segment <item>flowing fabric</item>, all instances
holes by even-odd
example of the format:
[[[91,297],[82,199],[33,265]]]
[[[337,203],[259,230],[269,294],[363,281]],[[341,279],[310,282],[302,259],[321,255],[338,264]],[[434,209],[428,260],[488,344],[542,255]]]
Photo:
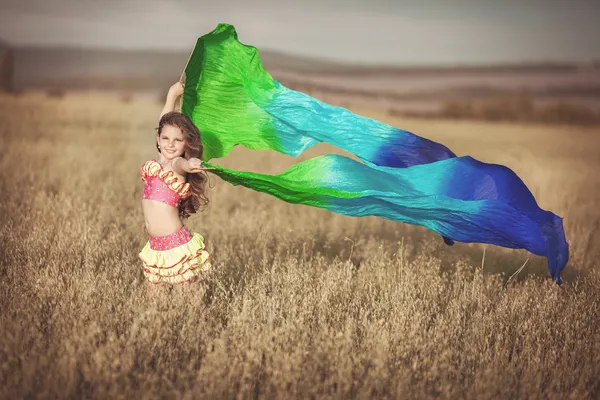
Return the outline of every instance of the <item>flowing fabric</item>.
[[[201,131],[205,161],[226,156],[235,145],[242,145],[251,149],[274,150],[294,157],[319,142],[329,143],[357,156],[361,162],[337,155],[326,155],[307,160],[278,175],[269,175],[226,169],[210,163],[204,163],[227,182],[270,194],[290,203],[310,205],[353,216],[379,216],[391,220],[424,226],[441,235],[449,245],[454,241],[488,243],[511,248],[523,248],[537,255],[547,257],[551,276],[557,283],[561,282],[560,273],[568,261],[568,245],[565,239],[561,218],[550,212],[540,209],[528,188],[514,172],[505,166],[483,163],[470,157],[458,157],[443,145],[369,118],[356,115],[344,108],[332,106],[299,92],[288,89],[271,77],[262,67],[256,48],[240,43],[233,25],[219,24],[215,30],[199,38],[186,68],[182,112],[189,116]]]

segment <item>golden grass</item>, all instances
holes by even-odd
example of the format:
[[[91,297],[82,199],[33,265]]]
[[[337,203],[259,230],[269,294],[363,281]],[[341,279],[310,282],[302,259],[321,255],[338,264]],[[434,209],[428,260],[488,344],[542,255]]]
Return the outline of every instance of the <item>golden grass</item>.
[[[400,120],[372,110],[355,110],[449,145],[457,153],[508,165],[524,179],[543,207],[563,216],[573,258],[564,273],[567,283],[560,288],[548,280],[544,260],[523,252],[461,242],[448,249],[433,232],[376,218],[351,218],[308,207],[297,206],[214,179],[209,210],[190,219],[189,226],[207,237],[215,268],[203,283],[180,290],[147,287],[136,255],[146,241],[140,204],[142,186],[138,173],[141,163],[154,156],[154,130],[159,107],[153,99],[119,103],[117,95],[80,95],[53,98],[35,95],[0,98],[0,194],[0,398],[372,398],[597,398],[600,394],[600,316],[599,229],[599,132],[590,128],[502,125],[467,122]],[[264,172],[280,172],[296,161],[283,155],[236,149],[221,165]],[[504,283],[529,257],[529,263],[511,283]],[[331,149],[319,145],[303,158]]]

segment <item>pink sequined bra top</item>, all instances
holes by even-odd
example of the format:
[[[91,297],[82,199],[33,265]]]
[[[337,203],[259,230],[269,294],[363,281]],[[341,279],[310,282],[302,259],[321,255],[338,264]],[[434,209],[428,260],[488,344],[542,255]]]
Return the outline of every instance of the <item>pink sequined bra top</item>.
[[[148,160],[141,168],[140,173],[141,179],[145,182],[143,194],[143,199],[154,200],[177,208],[181,200],[191,196],[189,183],[181,182],[171,170],[165,171],[162,165],[155,160]]]

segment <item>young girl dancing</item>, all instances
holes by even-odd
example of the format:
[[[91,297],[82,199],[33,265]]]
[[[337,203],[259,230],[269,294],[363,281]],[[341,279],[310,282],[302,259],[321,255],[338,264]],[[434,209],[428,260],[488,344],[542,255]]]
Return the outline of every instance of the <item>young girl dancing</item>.
[[[155,284],[167,283],[175,284],[196,281],[202,273],[210,268],[209,254],[206,250],[203,236],[184,227],[183,220],[209,203],[205,193],[205,185],[207,180],[201,160],[203,150],[199,130],[186,115],[174,111],[176,101],[183,93],[183,85],[178,82],[170,87],[159,123],[156,141],[159,154],[159,160],[150,160],[143,164],[140,173],[144,186],[142,204],[146,227],[150,237],[148,242],[138,255],[142,261],[144,274],[150,283]]]

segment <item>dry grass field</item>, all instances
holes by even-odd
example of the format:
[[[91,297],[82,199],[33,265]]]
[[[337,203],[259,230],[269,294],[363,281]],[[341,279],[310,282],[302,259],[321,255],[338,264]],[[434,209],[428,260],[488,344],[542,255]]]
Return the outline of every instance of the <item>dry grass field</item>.
[[[215,267],[202,283],[181,288],[149,288],[144,280],[137,255],[147,239],[141,212],[140,164],[155,156],[154,131],[160,107],[155,101],[138,99],[122,103],[116,95],[69,94],[62,98],[26,94],[0,97],[0,398],[372,398],[583,399],[600,397],[600,209],[600,132],[598,128],[399,119],[373,110],[353,110],[446,144],[459,155],[469,154],[483,161],[506,164],[522,177],[543,207],[563,217],[571,254],[562,288],[548,280],[544,259],[521,251],[476,244],[445,246],[440,238],[427,230],[377,218],[351,218],[308,207],[292,205],[213,178],[208,211],[191,218],[187,226],[207,236]],[[217,164],[275,174],[296,162],[288,156],[239,149]],[[332,150],[319,145],[301,158]],[[509,279],[529,259],[522,272]]]

